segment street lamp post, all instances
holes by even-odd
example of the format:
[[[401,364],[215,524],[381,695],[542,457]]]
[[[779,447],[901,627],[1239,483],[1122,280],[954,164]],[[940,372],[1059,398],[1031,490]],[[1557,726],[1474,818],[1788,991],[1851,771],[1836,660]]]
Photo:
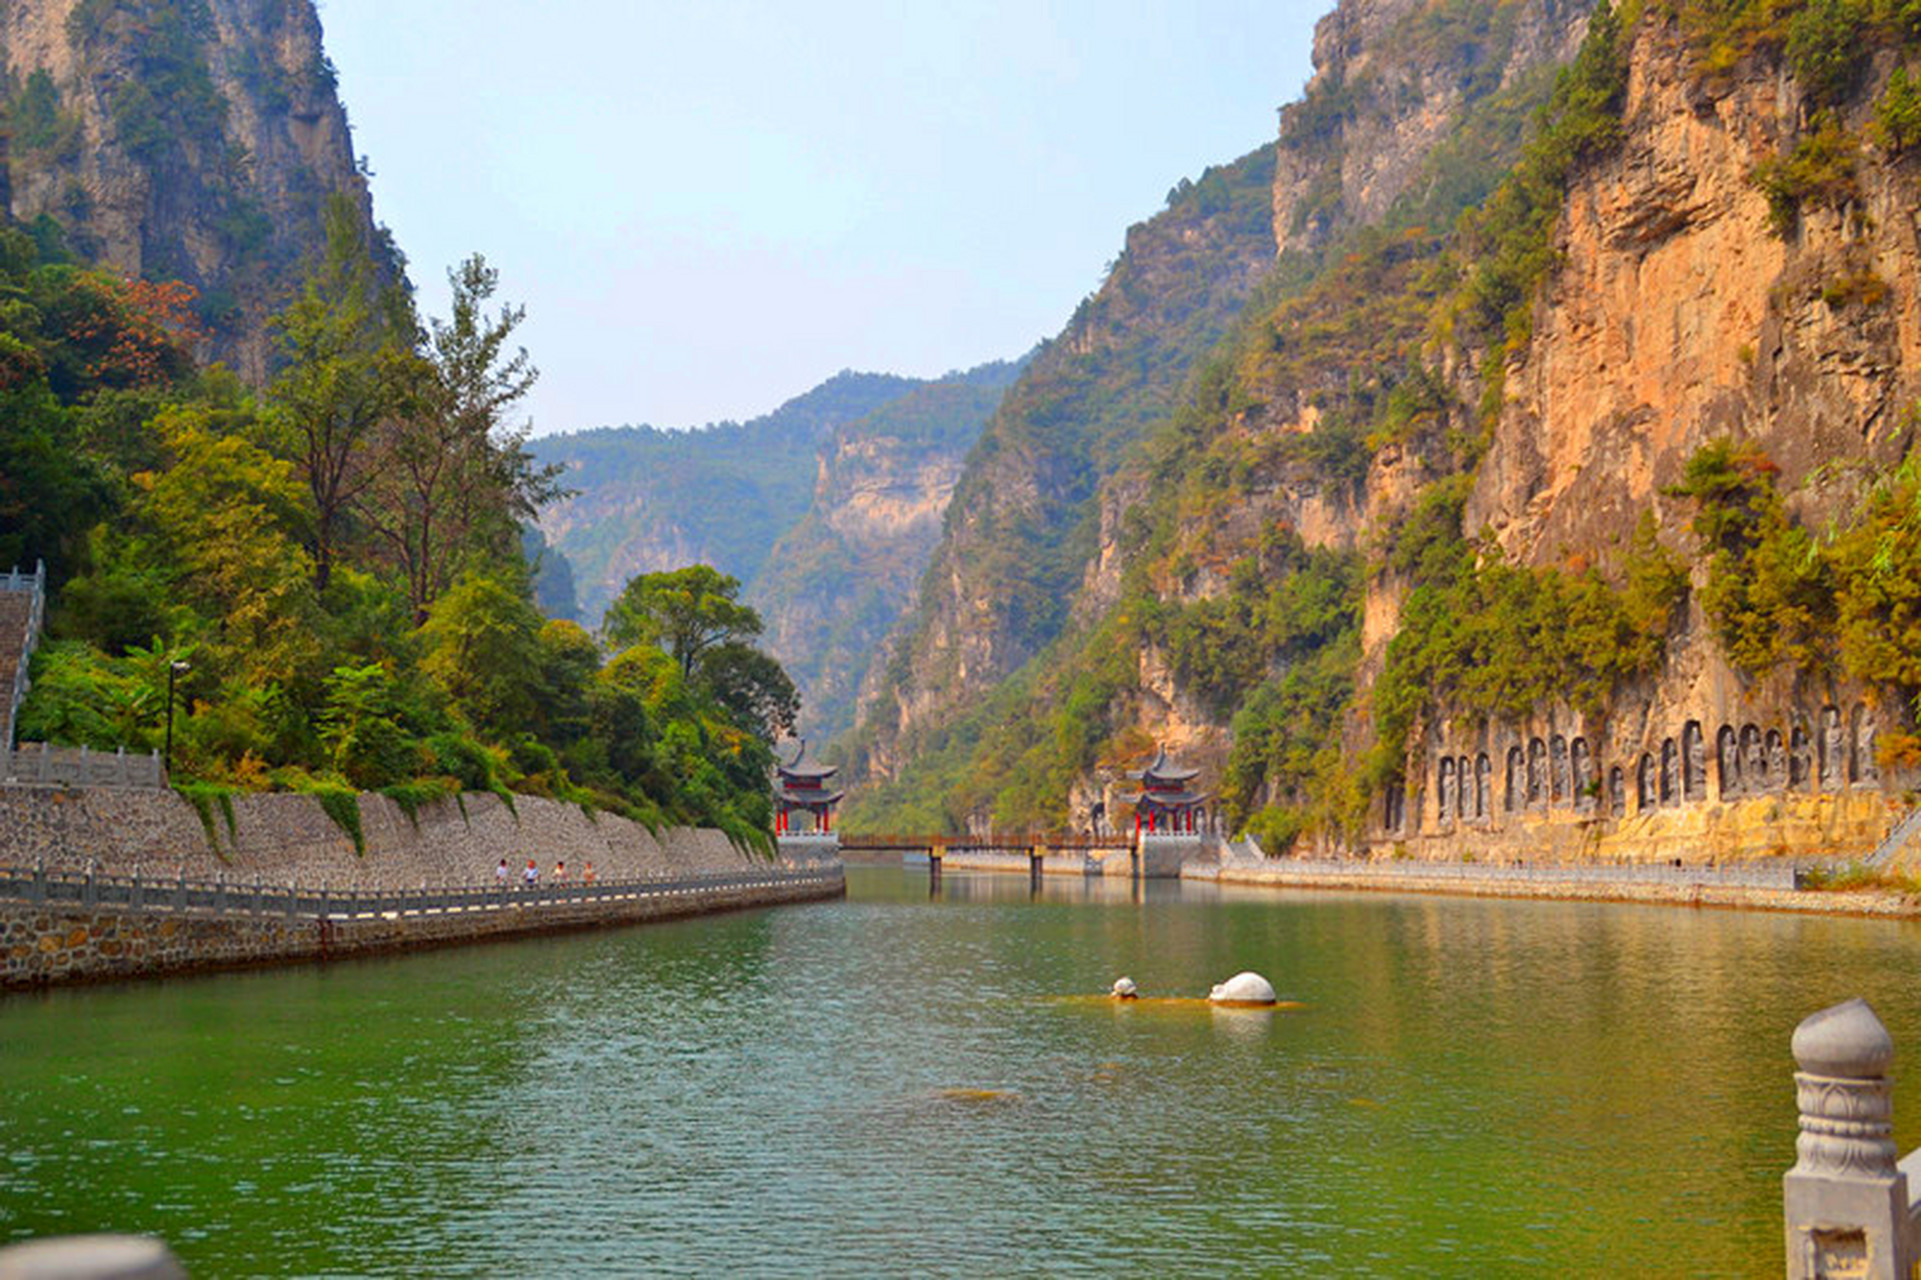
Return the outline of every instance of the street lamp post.
[[[164,755],[164,766],[167,776],[171,778],[171,747],[172,743],[176,677],[190,671],[190,664],[180,659],[169,662],[168,673],[167,710]]]

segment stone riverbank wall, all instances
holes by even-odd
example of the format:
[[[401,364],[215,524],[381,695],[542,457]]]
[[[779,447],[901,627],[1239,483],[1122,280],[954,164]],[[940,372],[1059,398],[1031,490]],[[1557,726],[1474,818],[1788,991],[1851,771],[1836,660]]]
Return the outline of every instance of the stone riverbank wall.
[[[231,800],[232,825],[218,802],[209,805],[210,830],[195,806],[171,791],[0,785],[0,864],[113,874],[184,875],[191,879],[290,884],[401,888],[492,883],[494,866],[504,856],[518,868],[534,857],[545,879],[563,859],[577,877],[591,860],[601,880],[729,872],[765,864],[737,849],[717,830],[669,829],[657,835],[624,818],[538,797],[516,796],[512,807],[490,793],[422,805],[412,817],[390,798],[366,793],[357,799],[364,854],[313,797],[289,794],[238,795]]]
[[[1795,865],[1778,859],[1720,866],[1643,864],[1539,864],[1493,865],[1347,861],[1284,858],[1189,865],[1183,877],[1251,887],[1618,902],[1898,918],[1921,918],[1921,896],[1885,891],[1830,891],[1795,888]]]
[[[633,900],[598,900],[440,913],[382,913],[376,918],[322,920],[311,910],[293,916],[97,907],[0,900],[2,979],[12,985],[291,961],[627,922],[841,894],[845,885],[838,859],[770,862],[739,850],[719,831],[680,828],[654,833],[627,819],[537,797],[517,796],[512,806],[487,793],[421,806],[411,817],[388,797],[363,793],[357,803],[364,853],[313,797],[281,794],[233,796],[230,817],[219,803],[210,804],[211,832],[196,806],[171,791],[0,785],[0,865],[62,873],[219,883],[235,887],[370,893],[456,886],[492,886],[498,859],[508,858],[516,883],[528,857],[537,861],[543,883],[551,883],[556,862],[565,860],[576,883],[590,861],[601,884],[664,880],[757,882]]]
[[[675,882],[636,882],[630,892],[611,884],[605,897],[474,906],[334,914],[114,908],[93,910],[76,904],[0,901],[0,987],[19,988],[319,961],[646,922],[840,896],[846,887],[838,862],[796,868],[763,865],[762,871],[688,878]]]

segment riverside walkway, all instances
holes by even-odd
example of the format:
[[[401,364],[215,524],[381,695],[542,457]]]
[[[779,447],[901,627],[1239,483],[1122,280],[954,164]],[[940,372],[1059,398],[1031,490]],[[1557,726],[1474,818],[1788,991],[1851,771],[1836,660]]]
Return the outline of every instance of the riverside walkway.
[[[280,885],[212,879],[0,866],[0,986],[17,988],[205,970],[323,961],[352,955],[414,950],[533,934],[591,929],[843,896],[844,868],[837,859],[791,866],[773,864],[734,871],[539,885],[423,885],[416,889],[354,885]]]

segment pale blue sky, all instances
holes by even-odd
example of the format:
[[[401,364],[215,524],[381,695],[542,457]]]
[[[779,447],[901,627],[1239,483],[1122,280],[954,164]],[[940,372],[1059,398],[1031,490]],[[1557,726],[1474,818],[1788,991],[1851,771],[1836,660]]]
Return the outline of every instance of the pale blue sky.
[[[1270,140],[1279,105],[1296,97],[1309,74],[1312,25],[1329,0],[1212,0],[1208,3],[637,4],[598,0],[323,0],[322,18],[359,149],[372,163],[376,214],[394,230],[428,310],[443,311],[445,266],[479,248],[502,270],[504,295],[528,305],[525,340],[543,374],[531,410],[539,433],[626,422],[679,426],[759,414],[844,367],[924,376],[1018,353],[1058,330],[1121,247],[1125,227],[1156,212],[1173,183]]]

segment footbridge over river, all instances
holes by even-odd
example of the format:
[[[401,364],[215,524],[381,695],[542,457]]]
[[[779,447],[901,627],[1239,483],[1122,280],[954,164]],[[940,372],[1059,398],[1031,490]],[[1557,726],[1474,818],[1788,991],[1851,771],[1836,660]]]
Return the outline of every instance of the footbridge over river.
[[[927,865],[931,884],[938,884],[944,865],[1006,871],[1025,869],[1036,885],[1045,874],[1124,875],[1134,879],[1179,876],[1182,860],[1203,855],[1204,837],[1183,835],[1098,835],[1047,833],[995,833],[987,835],[841,834],[841,852],[852,856],[899,855],[907,865]]]

